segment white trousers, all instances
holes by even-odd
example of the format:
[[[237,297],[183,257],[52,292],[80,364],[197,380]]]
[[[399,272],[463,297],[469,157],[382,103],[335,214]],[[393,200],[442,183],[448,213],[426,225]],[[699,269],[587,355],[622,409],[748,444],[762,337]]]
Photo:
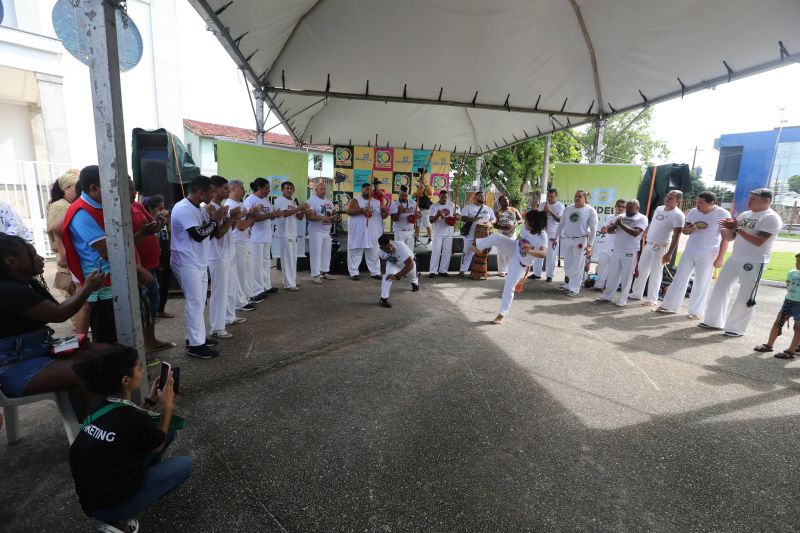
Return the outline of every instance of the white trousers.
[[[271,243],[254,242],[250,242],[252,272],[252,290],[251,297],[259,294],[272,288],[271,281]]]
[[[394,240],[402,242],[406,244],[413,253],[414,251],[414,240],[415,242],[414,233],[414,228],[406,230],[394,230]]]
[[[235,308],[241,308],[248,304],[250,297],[254,295],[253,288],[253,271],[251,257],[250,242],[235,243],[235,250],[236,254],[234,260],[236,272],[236,297]]]
[[[498,273],[507,273],[508,269],[509,261],[509,254],[505,253],[499,248],[497,250],[497,257]]]
[[[464,273],[469,270],[474,256],[474,252],[470,250],[474,242],[474,238],[463,237],[463,250],[460,267],[460,272]]]
[[[585,250],[587,242],[587,238],[562,238],[561,243],[561,252],[564,258],[564,269],[565,277],[569,277],[569,282],[564,285],[571,292],[576,294],[580,292],[585,272],[586,260]]]
[[[525,276],[527,269],[517,259],[513,257],[516,240],[510,237],[497,233],[485,238],[476,239],[476,246],[481,249],[492,247],[496,247],[499,258],[501,254],[510,259],[507,264],[507,273],[502,294],[499,314],[503,316],[507,315],[514,297],[514,289],[517,283]]]
[[[663,268],[662,259],[669,248],[669,244],[647,242],[638,261],[638,276],[633,285],[630,295],[637,299],[653,303],[657,303],[663,276]],[[644,297],[644,292],[646,286],[647,288],[647,298]]]
[[[453,236],[439,236],[434,233],[432,241],[431,258],[429,268],[429,272],[434,273],[447,273],[448,271],[452,253]]]
[[[708,304],[704,322],[710,326],[722,328],[727,332],[732,332],[744,334],[751,318],[754,307],[748,307],[747,303],[757,282],[759,271],[763,266],[759,263],[750,263],[729,259],[723,266],[719,274]],[[727,311],[733,288],[738,283],[738,293],[729,312]]]
[[[184,309],[187,337],[190,346],[198,346],[205,344],[206,334],[204,314],[208,285],[208,269],[199,269],[180,265],[173,258],[171,266],[184,294]]]
[[[622,287],[617,303],[623,305],[627,304],[628,297],[632,280],[636,265],[637,252],[614,251],[608,263],[607,276],[605,287],[601,297],[607,300],[611,300],[618,287]]]
[[[602,290],[606,287],[606,283],[608,276],[608,272],[612,254],[614,250],[604,249],[598,254],[598,258],[596,270],[596,274],[597,278],[594,286]]]
[[[549,242],[549,235],[548,240],[546,262],[546,277],[552,278],[553,277],[555,265],[557,261],[558,253],[558,249],[553,249]],[[532,267],[532,272],[537,276],[541,276],[543,269],[543,263],[545,263],[545,259],[541,258],[535,258]]]
[[[386,262],[386,272],[381,281],[381,298],[389,299],[392,282],[387,279],[389,275],[398,273],[403,269],[403,265],[398,265],[394,263]],[[416,264],[407,275],[412,284],[418,284]]]
[[[329,272],[330,268],[332,244],[332,239],[330,233],[326,231],[320,231],[310,230],[308,234],[310,250],[309,249],[311,276],[314,278]]]
[[[379,248],[377,247],[373,247],[369,248],[360,248],[348,249],[348,269],[350,276],[354,276],[358,275],[362,256],[365,258],[368,269],[371,275],[380,275]]]
[[[236,273],[233,269],[233,258],[209,260],[209,268],[211,279],[211,295],[209,301],[209,320],[211,332],[224,330],[226,325],[235,319],[236,287]]]
[[[297,257],[297,238],[288,238],[282,237],[278,239],[280,250],[281,269],[284,288],[289,288],[296,287]]]
[[[687,314],[700,316],[704,314],[713,272],[713,265],[716,255],[688,255],[684,253],[681,258],[673,280],[661,305],[663,309],[673,312],[678,312],[683,301],[690,277],[693,270],[695,274]]]

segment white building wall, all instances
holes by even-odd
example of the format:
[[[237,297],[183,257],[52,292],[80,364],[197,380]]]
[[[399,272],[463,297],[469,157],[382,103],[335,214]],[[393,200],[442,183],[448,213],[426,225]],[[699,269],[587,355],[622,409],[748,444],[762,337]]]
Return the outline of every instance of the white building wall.
[[[197,163],[200,167],[203,175],[209,176],[217,173],[218,165],[214,158],[214,146],[216,143],[216,139],[209,137],[200,137],[200,156],[201,162]]]
[[[332,179],[334,177],[333,162],[333,153],[323,153],[309,152],[308,169],[308,177],[320,177]],[[322,170],[314,170],[314,155],[318,154],[322,155]]]
[[[0,102],[0,161],[34,160],[34,151],[29,110],[28,105],[19,105]]]

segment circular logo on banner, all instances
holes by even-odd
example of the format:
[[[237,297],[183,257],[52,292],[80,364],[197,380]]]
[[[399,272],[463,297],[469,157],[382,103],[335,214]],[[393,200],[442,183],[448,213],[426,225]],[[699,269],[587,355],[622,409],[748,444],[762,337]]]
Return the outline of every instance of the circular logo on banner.
[[[344,164],[340,166],[345,166],[351,162],[352,158],[352,153],[350,149],[346,147],[337,147],[335,155],[337,162]]]
[[[572,213],[569,218],[570,222],[576,223],[580,218],[580,215],[577,213]]]
[[[400,186],[406,185],[404,186],[409,186],[411,179],[408,174],[396,174],[394,178],[394,187],[398,190]]]
[[[442,189],[446,188],[447,184],[445,177],[440,175],[435,175],[437,176],[433,176],[432,183],[433,188],[436,189]]]
[[[746,262],[743,266],[743,269],[748,272],[753,270],[753,264],[747,263]]]
[[[380,150],[376,152],[376,161],[380,164],[385,164],[389,163],[391,158],[389,151]]]

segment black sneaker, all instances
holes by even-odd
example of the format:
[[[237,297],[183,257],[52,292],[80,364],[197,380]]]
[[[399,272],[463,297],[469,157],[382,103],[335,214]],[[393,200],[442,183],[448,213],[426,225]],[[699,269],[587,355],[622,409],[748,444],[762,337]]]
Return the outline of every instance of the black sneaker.
[[[360,276],[358,275],[354,275],[349,278],[354,281],[358,281],[360,280]]]
[[[219,343],[217,340],[210,338],[207,337],[204,342],[204,346],[209,347],[213,347],[218,345]],[[185,339],[185,346],[189,347],[189,341]]]
[[[255,306],[253,304],[249,303],[243,306],[244,307],[237,308],[237,310],[244,311],[251,311],[255,310]]]
[[[381,298],[379,302],[379,305],[386,308],[392,308],[392,304],[385,298]]]
[[[541,276],[536,275],[534,274],[530,274],[527,279],[532,280],[536,280],[541,279]]]
[[[436,273],[429,273],[428,277],[430,278],[434,278],[436,277]]]
[[[273,287],[264,292],[270,294],[277,293],[279,289],[275,287]]]
[[[711,326],[703,322],[700,323],[696,325],[699,327],[705,329],[715,330],[719,330],[722,328],[716,328],[718,327]]]
[[[250,304],[255,304],[260,303],[267,297],[262,294],[264,293],[260,293],[250,298],[249,303]]]
[[[206,346],[203,345],[199,346],[186,346],[186,354],[191,357],[201,359],[210,359],[218,357],[219,353],[215,350]]]
[[[449,273],[445,273],[447,272],[443,273],[439,273],[438,276],[441,277],[448,278],[450,277]]]
[[[545,281],[549,283],[550,282],[552,282],[552,277],[547,277]]]
[[[413,284],[412,282],[412,292],[418,292],[420,288],[419,285],[420,284]]]
[[[382,280],[382,277],[379,275],[372,275],[371,278],[377,280]]]

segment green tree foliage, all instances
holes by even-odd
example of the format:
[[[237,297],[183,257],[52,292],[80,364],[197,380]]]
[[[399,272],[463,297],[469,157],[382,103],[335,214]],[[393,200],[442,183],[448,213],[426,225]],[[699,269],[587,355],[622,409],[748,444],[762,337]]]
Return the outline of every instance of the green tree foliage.
[[[630,164],[639,163],[645,165],[657,158],[665,159],[670,155],[665,141],[654,139],[650,130],[653,113],[653,108],[647,108],[637,117],[640,111],[633,111],[608,118],[603,139],[605,147],[602,153],[603,162],[610,163]],[[592,125],[585,132],[575,134],[586,146],[593,147],[597,129]],[[591,158],[592,153],[586,153],[587,159]]]
[[[720,185],[714,185],[710,186],[706,184],[695,174],[691,172],[691,191],[684,196],[688,199],[693,199],[701,192],[706,191],[710,191],[716,194],[719,202],[726,201],[732,201],[734,192]]]
[[[539,193],[539,177],[541,176],[544,157],[545,138],[542,137],[517,144],[485,155],[481,175],[481,185],[491,183],[501,192],[509,197],[511,205],[519,207],[528,204],[523,189],[527,182],[534,193]],[[550,158],[550,172],[552,172],[556,162],[579,162],[581,158],[579,143],[565,132],[559,132],[552,135]],[[464,159],[464,167],[460,190],[464,190],[464,186],[475,181],[476,168],[475,157],[469,156]],[[460,167],[462,156],[457,154],[452,157],[451,165],[457,175]]]
[[[790,191],[800,194],[800,175],[793,175],[787,179],[787,184]]]

